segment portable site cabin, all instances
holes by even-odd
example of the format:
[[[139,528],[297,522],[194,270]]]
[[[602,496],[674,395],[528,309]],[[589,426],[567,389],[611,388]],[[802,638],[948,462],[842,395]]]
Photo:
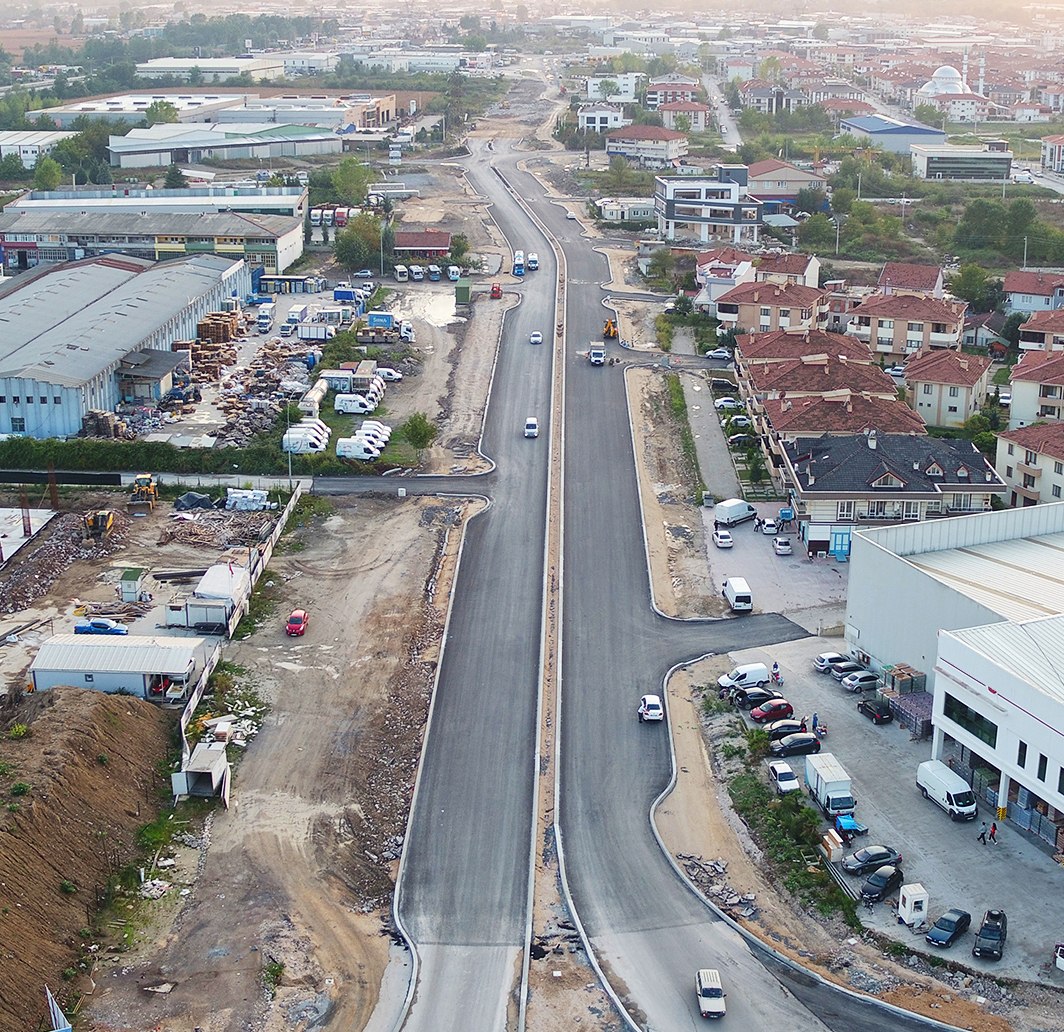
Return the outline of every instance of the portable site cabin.
[[[186,796],[207,797],[220,796],[228,808],[231,779],[231,768],[227,758],[226,744],[221,742],[200,742],[195,748],[186,766],[180,771],[171,774],[172,790],[175,797]]]
[[[223,563],[209,567],[191,594],[186,592],[176,594],[167,602],[166,627],[186,627],[200,633],[222,635],[229,634],[236,612],[242,613],[251,593],[251,575],[246,567]]]

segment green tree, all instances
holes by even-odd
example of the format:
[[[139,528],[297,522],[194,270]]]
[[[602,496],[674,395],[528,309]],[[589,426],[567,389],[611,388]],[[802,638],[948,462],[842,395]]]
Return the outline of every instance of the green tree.
[[[1002,337],[1008,341],[1012,349],[1017,349],[1019,345],[1020,327],[1026,322],[1029,317],[1028,313],[1014,312],[1006,318],[1001,333]]]
[[[198,86],[203,84],[205,76],[202,70],[199,66],[195,65],[189,69],[188,83],[192,86]]]
[[[603,79],[598,84],[598,92],[600,97],[606,101],[619,93],[619,85],[617,81],[612,79]]]
[[[661,247],[653,252],[648,263],[648,275],[650,279],[666,279],[670,277],[676,266],[676,258],[669,247]]]
[[[322,228],[322,239],[324,244],[328,244],[330,240],[329,227],[323,223]]]
[[[814,27],[812,31],[813,38],[824,40],[829,40],[829,29],[824,23],[818,22]]]
[[[628,161],[620,156],[614,156],[610,161],[609,167],[603,178],[604,186],[621,195],[635,179],[633,171]]]
[[[483,52],[487,49],[488,41],[483,35],[471,35],[463,37],[461,41],[464,48],[472,52]]]
[[[430,421],[424,412],[416,412],[398,427],[398,436],[409,443],[415,450],[419,464],[422,460],[424,452],[432,443],[438,434],[438,427]]]
[[[974,263],[968,263],[963,266],[957,274],[949,278],[947,282],[948,289],[957,297],[968,302],[973,306],[977,306],[985,296],[990,279],[989,274],[979,266]]]
[[[10,152],[0,160],[0,182],[7,182],[23,180],[28,177],[28,173],[23,164],[19,153]]]
[[[758,77],[771,83],[779,81],[782,75],[782,66],[780,60],[772,54],[761,61],[758,70]]]
[[[967,205],[954,233],[954,242],[958,247],[976,250],[987,248],[999,248],[1002,243],[1007,220],[1007,211],[1005,206],[995,201],[977,199]]]
[[[682,293],[676,299],[674,306],[674,311],[676,315],[685,317],[691,314],[694,307],[692,299],[686,293]]]
[[[346,228],[337,232],[334,245],[334,250],[338,263],[350,272],[368,266],[379,265],[381,257],[381,221],[377,216],[363,212],[350,221]]]
[[[834,213],[839,214],[849,214],[856,199],[856,191],[846,187],[839,187],[833,190],[831,198],[831,208]]]
[[[937,127],[942,125],[943,116],[939,110],[933,105],[923,103],[916,106],[914,113],[915,120],[920,123],[933,125]]]
[[[479,29],[481,24],[479,16],[472,14],[461,16],[459,23],[459,27],[467,31],[471,32]]]
[[[374,170],[354,157],[347,157],[342,160],[337,168],[332,174],[332,182],[334,190],[340,201],[349,206],[361,204],[365,201],[369,186],[373,183],[376,177]]]
[[[187,179],[175,162],[171,163],[167,170],[164,182],[164,189],[181,189],[187,187]]]
[[[178,123],[179,117],[177,107],[169,101],[163,100],[155,100],[145,110],[145,119],[149,126],[159,123],[172,124]]]
[[[799,239],[804,247],[812,249],[825,248],[835,243],[835,226],[829,217],[822,213],[818,213],[803,221],[797,231]]]
[[[313,227],[310,219],[309,208],[304,219],[304,225],[303,229],[304,235],[304,246],[311,244],[313,232]]]
[[[59,163],[50,157],[44,157],[37,161],[34,172],[34,189],[42,191],[52,191],[58,188],[63,179],[63,170]]]
[[[797,193],[795,199],[795,208],[799,211],[815,214],[823,210],[827,199],[825,191],[819,188],[802,188]]]
[[[686,134],[691,133],[691,120],[688,115],[681,113],[674,118],[674,127],[676,131]]]
[[[462,232],[457,234],[453,234],[451,239],[450,256],[454,262],[460,262],[468,253],[470,249],[470,243],[468,237]]]

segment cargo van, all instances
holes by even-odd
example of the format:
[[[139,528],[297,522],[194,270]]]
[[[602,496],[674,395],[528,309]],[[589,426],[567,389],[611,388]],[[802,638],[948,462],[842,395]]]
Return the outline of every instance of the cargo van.
[[[917,785],[925,799],[931,799],[950,815],[951,820],[974,820],[977,814],[976,799],[971,787],[960,775],[940,760],[928,760],[919,764],[917,770]]]
[[[325,450],[325,444],[321,443],[319,439],[307,433],[300,433],[296,429],[285,433],[282,439],[282,451],[289,453],[302,454],[317,453]]]
[[[459,267],[454,265],[448,266],[447,272],[448,280],[456,283],[460,278],[461,271]]]
[[[354,438],[338,438],[337,443],[337,457],[351,458],[363,461],[371,461],[380,457],[380,450],[367,441]]]
[[[751,503],[738,499],[728,499],[716,504],[714,512],[714,518],[716,522],[725,527],[731,527],[757,516],[757,511]]]
[[[733,612],[748,612],[753,610],[751,589],[745,579],[740,577],[728,577],[723,585],[722,594]]]
[[[769,680],[769,672],[767,667],[764,663],[739,665],[730,672],[718,677],[718,688],[731,690],[737,688],[761,687],[767,684]]]
[[[442,273],[440,267],[434,264],[430,264],[427,268],[428,278],[431,281],[440,281]]]
[[[416,281],[423,281],[425,277],[425,272],[424,267],[417,265],[411,265],[409,268],[409,275],[411,280]]]
[[[356,394],[337,394],[334,400],[334,410],[339,413],[358,414],[370,414],[376,409],[376,402]]]
[[[708,1017],[719,1018],[724,1016],[726,1012],[725,994],[723,990],[719,971],[715,969],[702,969],[696,973],[696,991],[700,1013],[702,1017]]]

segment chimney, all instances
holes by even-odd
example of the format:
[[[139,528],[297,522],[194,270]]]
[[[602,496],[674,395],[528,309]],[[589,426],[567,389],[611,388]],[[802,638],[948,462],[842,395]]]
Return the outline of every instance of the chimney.
[[[867,440],[867,443],[870,450],[876,450],[878,442],[877,439],[877,431],[873,427],[869,432]]]
[[[966,358],[960,360],[960,365],[963,370],[967,371],[968,367],[968,362]]]

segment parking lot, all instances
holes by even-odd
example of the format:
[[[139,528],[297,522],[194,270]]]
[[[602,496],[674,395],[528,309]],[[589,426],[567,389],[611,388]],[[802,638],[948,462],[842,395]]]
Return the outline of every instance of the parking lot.
[[[774,647],[731,654],[735,663],[778,662],[785,680],[782,690],[799,717],[816,717],[828,729],[822,752],[832,752],[850,775],[857,802],[855,817],[870,828],[868,835],[855,840],[854,849],[867,844],[885,844],[901,851],[906,883],[921,883],[929,894],[931,923],[952,906],[972,914],[972,929],[942,955],[972,968],[1001,976],[1047,981],[1064,987],[1064,972],[1050,967],[1054,944],[1064,938],[1059,906],[1045,904],[1060,899],[1064,872],[1044,850],[1007,825],[999,825],[998,843],[985,845],[977,841],[981,823],[994,821],[994,812],[982,802],[976,821],[955,823],[935,804],[923,798],[915,783],[917,764],[930,757],[930,740],[913,741],[910,732],[894,722],[878,727],[855,709],[858,700],[829,675],[815,672],[811,662],[819,652],[847,650],[841,639],[812,637]],[[1008,938],[1002,961],[975,959],[970,952],[975,930],[987,908],[1004,908],[1009,918]],[[893,910],[884,903],[860,912],[863,922],[914,947],[939,953],[898,923]],[[740,527],[735,554],[744,546],[762,562],[730,567],[748,578],[757,598],[757,571],[774,561],[769,538],[755,543],[752,525]],[[804,756],[788,759],[800,780],[804,773]],[[864,878],[854,878],[858,889]]]

